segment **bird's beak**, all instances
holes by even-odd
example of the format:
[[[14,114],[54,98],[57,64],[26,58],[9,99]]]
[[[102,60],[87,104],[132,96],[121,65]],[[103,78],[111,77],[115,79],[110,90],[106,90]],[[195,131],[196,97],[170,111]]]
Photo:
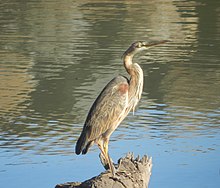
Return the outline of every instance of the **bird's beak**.
[[[151,41],[143,42],[142,45],[146,47],[149,47],[161,44],[168,42],[170,42],[170,40],[163,40],[159,41]]]

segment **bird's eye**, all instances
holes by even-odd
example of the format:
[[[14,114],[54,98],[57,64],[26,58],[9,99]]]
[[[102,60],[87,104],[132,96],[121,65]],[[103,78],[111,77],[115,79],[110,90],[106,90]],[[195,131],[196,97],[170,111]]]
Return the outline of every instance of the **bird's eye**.
[[[139,42],[138,41],[137,47],[140,48],[141,47],[141,43]]]

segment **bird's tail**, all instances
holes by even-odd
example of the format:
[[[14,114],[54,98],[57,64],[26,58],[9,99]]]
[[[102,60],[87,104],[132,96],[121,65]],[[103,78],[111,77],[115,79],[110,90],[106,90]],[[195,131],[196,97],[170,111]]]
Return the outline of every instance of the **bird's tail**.
[[[86,141],[86,136],[83,134],[81,134],[76,144],[75,151],[75,152],[78,156],[82,151],[85,145]]]

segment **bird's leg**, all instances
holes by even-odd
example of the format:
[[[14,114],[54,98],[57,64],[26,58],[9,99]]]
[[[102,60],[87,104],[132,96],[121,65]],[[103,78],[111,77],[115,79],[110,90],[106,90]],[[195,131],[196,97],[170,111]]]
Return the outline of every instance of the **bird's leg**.
[[[115,176],[115,171],[116,171],[111,159],[108,153],[108,140],[106,140],[100,143],[98,143],[99,148],[101,151],[100,158],[103,165],[106,170],[110,169],[110,170],[114,178]]]
[[[111,159],[108,153],[107,152],[108,161],[111,173],[112,173],[114,179],[116,171],[116,170],[112,161],[111,160]]]
[[[108,162],[108,160],[104,150],[103,143],[103,142],[100,143],[99,141],[98,146],[101,151],[101,152],[99,156],[102,164],[106,170],[110,169]]]
[[[115,174],[116,170],[110,157],[108,151],[108,144],[109,140],[107,138],[106,141],[103,142],[103,146],[105,155],[108,162],[109,167],[111,172],[113,176],[114,178],[115,176]]]
[[[108,162],[104,156],[105,155],[101,152],[99,156],[100,158],[100,160],[103,166],[106,170],[109,170],[110,168]]]

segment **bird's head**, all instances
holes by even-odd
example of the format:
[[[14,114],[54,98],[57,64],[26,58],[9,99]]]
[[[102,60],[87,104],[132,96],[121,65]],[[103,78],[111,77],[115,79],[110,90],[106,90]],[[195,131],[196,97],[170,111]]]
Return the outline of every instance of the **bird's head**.
[[[137,53],[141,51],[145,50],[153,46],[161,44],[168,42],[170,41],[168,40],[164,40],[156,41],[151,40],[147,41],[141,41],[135,42],[132,44],[131,45],[124,53],[122,57],[124,58],[126,56],[133,56]]]

